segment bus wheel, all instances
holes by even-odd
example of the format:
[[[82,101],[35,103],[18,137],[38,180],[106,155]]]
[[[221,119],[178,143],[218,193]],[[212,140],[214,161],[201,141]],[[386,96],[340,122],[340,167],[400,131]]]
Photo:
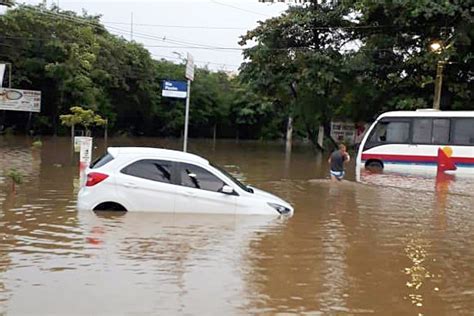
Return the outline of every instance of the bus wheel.
[[[376,173],[380,173],[382,172],[384,167],[382,162],[378,160],[370,160],[366,162],[365,167],[368,171]]]

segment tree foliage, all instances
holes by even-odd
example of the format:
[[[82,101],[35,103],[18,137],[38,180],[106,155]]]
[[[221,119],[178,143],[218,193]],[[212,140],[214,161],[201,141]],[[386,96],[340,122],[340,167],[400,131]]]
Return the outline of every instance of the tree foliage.
[[[225,73],[199,68],[192,86],[190,135],[196,137],[210,137],[215,130],[222,137],[275,138],[284,137],[287,117],[294,117],[296,134],[314,141],[319,125],[323,125],[328,133],[331,121],[338,118],[356,121],[368,121],[381,112],[395,109],[406,110],[432,106],[437,61],[446,61],[441,104],[442,109],[473,109],[474,79],[473,55],[474,21],[472,10],[474,0],[454,1],[412,0],[382,1],[363,0],[343,1],[296,1],[281,15],[264,21],[242,36],[240,43],[246,47],[243,52],[245,60],[237,77],[231,78]],[[138,43],[110,34],[100,22],[100,16],[80,14],[41,4],[36,6],[19,5],[0,17],[0,60],[13,64],[13,88],[42,90],[42,112],[33,117],[32,127],[27,124],[27,114],[9,112],[0,124],[26,130],[31,128],[37,133],[64,133],[65,129],[58,121],[59,115],[67,115],[71,105],[79,104],[108,120],[111,132],[133,135],[181,136],[184,120],[184,100],[161,97],[161,84],[164,79],[184,80],[184,65],[162,60],[154,60],[146,49]],[[444,47],[438,55],[429,51],[429,44],[434,40],[442,41]]]
[[[97,126],[102,126],[106,125],[107,121],[97,114],[95,114],[93,110],[89,109],[83,109],[82,107],[76,106],[70,108],[71,114],[60,115],[61,124],[65,126],[72,127],[79,125],[84,127],[86,131],[86,135],[90,136],[90,131],[92,127]]]
[[[13,64],[13,87],[42,91],[42,113],[33,118],[33,128],[36,133],[65,133],[64,127],[57,121],[61,114],[64,122],[70,125],[69,120],[83,119],[79,117],[90,110],[108,120],[111,131],[131,135],[181,136],[184,123],[184,100],[161,97],[162,80],[184,80],[184,65],[162,60],[154,60],[141,44],[110,34],[100,22],[100,16],[79,15],[71,11],[64,11],[54,6],[49,8],[41,4],[37,6],[18,6],[0,17],[0,59]],[[242,124],[232,121],[230,111],[238,94],[241,90],[239,80],[230,78],[225,72],[213,72],[202,67],[196,70],[196,78],[192,85],[190,131],[190,136],[210,136],[215,128],[224,136],[232,137],[239,132],[232,130]],[[24,130],[27,114],[8,112],[5,125],[13,125]],[[69,116],[70,105],[81,104],[86,111]],[[251,133],[250,137],[261,137]],[[244,99],[240,104],[246,106]]]
[[[266,20],[242,37],[241,45],[257,42],[255,46],[243,50],[247,61],[242,67],[242,79],[252,85],[256,92],[271,96],[276,103],[284,104],[295,113],[298,129],[315,141],[315,128],[320,124],[327,127],[330,121],[335,118],[369,121],[376,115],[386,110],[407,110],[430,107],[433,101],[434,79],[438,60],[448,61],[444,75],[442,109],[474,109],[474,75],[473,58],[474,20],[472,12],[474,1],[417,1],[409,0],[387,1],[356,0],[352,1],[298,1],[280,16]],[[444,47],[439,55],[428,50],[433,40],[441,41]],[[290,85],[295,87],[296,100],[291,101]],[[286,2],[263,0],[259,2]]]

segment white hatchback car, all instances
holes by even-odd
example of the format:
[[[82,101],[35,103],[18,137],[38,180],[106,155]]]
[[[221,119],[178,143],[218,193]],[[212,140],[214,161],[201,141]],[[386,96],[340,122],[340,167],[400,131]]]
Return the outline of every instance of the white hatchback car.
[[[78,194],[78,210],[114,210],[183,213],[247,214],[278,215],[293,215],[294,209],[290,204],[279,198],[269,193],[252,187],[246,186],[222,169],[209,163],[209,161],[196,155],[172,150],[138,147],[110,147],[106,154],[97,160],[86,170],[87,181]]]

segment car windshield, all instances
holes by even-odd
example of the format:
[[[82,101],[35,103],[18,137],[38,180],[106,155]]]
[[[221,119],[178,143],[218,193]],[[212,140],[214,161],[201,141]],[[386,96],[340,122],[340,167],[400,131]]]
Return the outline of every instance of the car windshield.
[[[212,166],[221,172],[225,175],[232,181],[242,189],[250,193],[254,193],[253,189],[247,186],[241,182],[226,170],[216,165],[212,164],[211,164]]]

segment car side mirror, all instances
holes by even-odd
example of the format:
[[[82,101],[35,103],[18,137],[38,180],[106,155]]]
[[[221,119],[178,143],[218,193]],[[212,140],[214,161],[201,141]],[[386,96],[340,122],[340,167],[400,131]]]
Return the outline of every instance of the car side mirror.
[[[235,194],[234,190],[231,186],[227,185],[224,185],[221,190],[222,193],[231,195]]]

